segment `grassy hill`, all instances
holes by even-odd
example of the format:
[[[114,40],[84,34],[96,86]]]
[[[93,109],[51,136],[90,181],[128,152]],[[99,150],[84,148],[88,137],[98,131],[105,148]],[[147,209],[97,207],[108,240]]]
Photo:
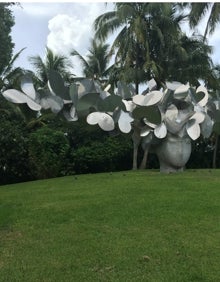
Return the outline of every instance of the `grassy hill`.
[[[159,282],[220,281],[220,170],[192,170],[179,174],[164,175],[156,171],[150,171],[107,173],[75,176],[3,186],[0,187],[0,281],[8,282],[17,281],[49,281],[53,282],[110,281],[118,282],[141,281]]]

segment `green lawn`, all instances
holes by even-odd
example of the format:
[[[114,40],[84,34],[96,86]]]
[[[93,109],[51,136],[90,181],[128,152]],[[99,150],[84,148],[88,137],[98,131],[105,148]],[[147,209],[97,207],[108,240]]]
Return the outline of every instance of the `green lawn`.
[[[84,281],[110,281],[119,282],[160,281],[174,282],[207,281],[216,282],[220,281],[220,170],[192,170],[179,174],[164,175],[156,171],[136,171],[75,176],[3,186],[0,187],[0,281],[8,282],[17,281],[27,282],[36,281],[66,282],[71,281],[77,282]]]

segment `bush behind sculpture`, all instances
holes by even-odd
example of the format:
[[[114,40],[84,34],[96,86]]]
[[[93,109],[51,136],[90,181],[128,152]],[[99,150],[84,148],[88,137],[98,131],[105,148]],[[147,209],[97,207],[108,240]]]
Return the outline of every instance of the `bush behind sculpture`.
[[[70,148],[69,143],[62,131],[56,131],[49,128],[46,126],[41,128],[30,134],[29,141],[29,151],[30,167],[33,177],[39,179],[45,178],[56,177],[61,176],[65,174],[66,166],[68,165],[67,158]]]

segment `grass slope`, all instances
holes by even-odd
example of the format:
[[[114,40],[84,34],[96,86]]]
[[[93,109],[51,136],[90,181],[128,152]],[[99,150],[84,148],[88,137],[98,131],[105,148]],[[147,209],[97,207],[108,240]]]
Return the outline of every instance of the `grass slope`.
[[[75,176],[4,186],[0,187],[0,281],[8,282],[17,281],[49,281],[53,282],[110,281],[118,282],[141,281],[165,281],[170,282],[209,281],[216,282],[220,280],[220,170],[198,170],[196,171],[187,171],[182,174],[164,175],[154,171],[125,172]]]

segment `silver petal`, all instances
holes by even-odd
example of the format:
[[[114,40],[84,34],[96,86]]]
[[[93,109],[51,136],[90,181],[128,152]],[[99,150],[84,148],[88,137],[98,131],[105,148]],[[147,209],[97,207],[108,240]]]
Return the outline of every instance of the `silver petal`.
[[[166,137],[167,133],[167,129],[164,123],[162,122],[161,124],[154,129],[154,133],[157,138],[161,139]]]
[[[186,125],[186,130],[189,136],[192,140],[195,140],[199,138],[200,134],[201,130],[200,132],[200,127],[198,123],[194,120],[192,119],[188,121]]]
[[[27,101],[27,96],[23,93],[20,91],[13,89],[9,89],[5,91],[2,94],[7,100],[13,103],[17,103],[19,104],[26,103]]]
[[[120,116],[118,122],[119,127],[122,132],[125,133],[129,133],[131,130],[131,123],[134,119],[129,115],[130,114],[121,110]]]
[[[28,76],[24,76],[21,81],[21,88],[24,93],[29,97],[34,100],[36,99],[36,92],[33,85],[32,79]]]

